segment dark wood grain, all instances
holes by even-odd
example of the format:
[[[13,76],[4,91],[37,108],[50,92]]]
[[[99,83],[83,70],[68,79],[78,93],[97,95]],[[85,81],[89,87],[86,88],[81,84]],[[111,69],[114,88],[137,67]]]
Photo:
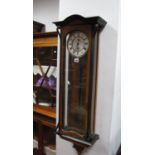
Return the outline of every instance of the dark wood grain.
[[[99,32],[106,26],[106,21],[99,16],[86,18],[79,15],[74,15],[67,17],[64,21],[54,22],[56,24],[60,38],[60,76],[59,83],[60,81],[59,99],[59,124],[57,133],[63,138],[74,143],[74,146],[78,152],[80,155],[85,146],[86,147],[93,145],[99,137],[94,131],[95,127],[95,120],[96,98],[96,91],[98,55],[98,48]],[[79,58],[79,63],[75,63],[73,55],[69,55],[69,66],[70,67],[66,68],[66,55],[68,51],[66,49],[67,36],[71,34],[76,31],[79,31],[83,33],[88,37],[89,43],[89,47],[87,53],[83,57]],[[66,85],[65,81],[66,73],[69,76],[68,81],[70,83],[68,87],[68,101],[69,102],[65,103],[66,96],[65,95],[65,90],[66,92],[65,85]],[[68,119],[68,123],[66,126],[64,119],[66,115]],[[69,105],[68,106],[68,110],[65,115],[65,104]]]

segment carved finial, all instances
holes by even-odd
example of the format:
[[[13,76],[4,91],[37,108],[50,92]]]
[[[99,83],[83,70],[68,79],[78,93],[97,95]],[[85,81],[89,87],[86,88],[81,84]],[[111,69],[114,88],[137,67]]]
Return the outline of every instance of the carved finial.
[[[81,145],[75,144],[73,146],[76,150],[78,154],[78,155],[82,155],[81,154],[85,147]]]

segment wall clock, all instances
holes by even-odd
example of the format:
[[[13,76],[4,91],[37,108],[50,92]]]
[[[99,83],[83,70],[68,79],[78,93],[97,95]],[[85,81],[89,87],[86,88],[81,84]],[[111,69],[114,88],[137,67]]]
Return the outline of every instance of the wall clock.
[[[72,15],[67,18],[63,21],[55,22],[60,39],[60,75],[59,106],[59,123],[57,127],[57,133],[64,139],[73,142],[75,147],[79,155],[84,148],[93,145],[100,135],[95,134],[95,119],[96,97],[96,89],[97,73],[98,51],[98,46],[99,34],[101,30],[105,27],[106,23],[100,16],[94,17],[85,18],[79,15]]]

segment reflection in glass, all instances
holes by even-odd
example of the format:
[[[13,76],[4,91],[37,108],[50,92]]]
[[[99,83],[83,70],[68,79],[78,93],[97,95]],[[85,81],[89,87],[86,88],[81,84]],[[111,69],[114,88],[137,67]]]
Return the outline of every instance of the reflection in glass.
[[[73,55],[68,52],[67,48],[66,47],[65,60],[65,105],[64,103],[65,107],[64,117],[65,115],[64,122],[64,126],[66,130],[70,130],[78,132],[83,135],[86,130],[87,126],[87,106],[88,104],[86,96],[87,96],[88,91],[86,85],[88,81],[88,79],[85,70],[88,66],[87,65],[87,57],[85,56],[82,57],[77,61],[74,60],[78,58],[73,57]],[[67,37],[66,42],[68,38],[69,37]]]
[[[33,51],[34,52],[34,56],[33,75],[33,102],[34,104],[38,104],[44,106],[55,106],[56,102],[56,67],[51,66],[52,59],[51,56],[51,52],[52,54],[54,49],[49,47],[41,48],[38,47],[38,48],[35,47]]]

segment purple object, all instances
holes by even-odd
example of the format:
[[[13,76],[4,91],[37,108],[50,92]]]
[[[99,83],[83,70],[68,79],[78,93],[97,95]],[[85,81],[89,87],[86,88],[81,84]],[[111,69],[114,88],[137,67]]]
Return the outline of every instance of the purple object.
[[[47,77],[42,77],[36,82],[36,86],[40,87],[41,85],[41,83],[43,88],[52,89],[56,90],[56,79],[52,74],[49,78]]]

